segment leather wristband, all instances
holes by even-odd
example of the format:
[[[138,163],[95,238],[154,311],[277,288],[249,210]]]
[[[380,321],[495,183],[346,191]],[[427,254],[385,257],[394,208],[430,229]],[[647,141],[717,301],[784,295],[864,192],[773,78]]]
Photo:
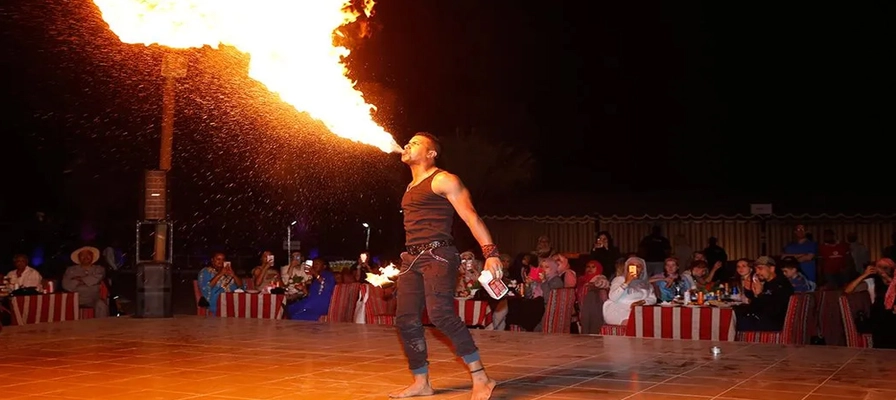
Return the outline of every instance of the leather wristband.
[[[487,244],[482,246],[481,247],[482,253],[484,258],[486,259],[494,257],[498,257],[501,255],[500,254],[496,245],[492,244]]]

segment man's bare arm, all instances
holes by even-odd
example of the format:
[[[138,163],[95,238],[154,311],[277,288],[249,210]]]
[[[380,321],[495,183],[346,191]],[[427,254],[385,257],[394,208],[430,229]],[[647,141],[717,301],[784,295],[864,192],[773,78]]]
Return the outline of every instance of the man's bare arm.
[[[493,243],[489,230],[476,211],[472,203],[470,193],[457,176],[449,173],[441,173],[434,178],[432,184],[432,188],[434,192],[448,199],[462,220],[466,223],[474,237],[481,247]]]

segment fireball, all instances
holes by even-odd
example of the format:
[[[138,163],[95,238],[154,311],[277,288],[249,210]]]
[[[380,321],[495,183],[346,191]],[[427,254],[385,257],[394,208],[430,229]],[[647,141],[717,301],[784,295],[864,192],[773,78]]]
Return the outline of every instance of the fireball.
[[[279,95],[283,101],[323,122],[331,132],[341,137],[376,147],[385,152],[401,152],[400,148],[391,135],[373,121],[372,114],[376,109],[364,100],[363,95],[347,77],[343,58],[349,54],[349,49],[334,45],[333,39],[339,28],[357,20],[361,14],[351,8],[349,0],[147,0],[94,0],[105,21],[123,43],[148,45],[157,44],[177,49],[226,46],[232,46],[249,55],[249,76]],[[374,3],[368,0],[364,2],[365,14],[371,15]]]

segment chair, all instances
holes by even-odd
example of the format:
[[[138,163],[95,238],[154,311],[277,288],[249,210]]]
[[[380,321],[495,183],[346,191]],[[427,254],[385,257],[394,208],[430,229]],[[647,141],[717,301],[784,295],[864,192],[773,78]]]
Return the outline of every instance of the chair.
[[[844,295],[839,297],[838,302],[845,333],[847,347],[868,348],[873,348],[872,334],[858,332],[853,316],[853,312],[850,305],[848,296]]]
[[[570,330],[573,317],[576,300],[576,295],[575,288],[563,288],[550,291],[544,317],[542,321],[543,333],[570,333]]]
[[[395,321],[397,305],[397,301],[394,296],[388,300],[384,300],[385,292],[385,288],[374,286],[370,284],[364,284],[361,288],[362,293],[370,293],[364,307],[365,317],[365,322],[369,324],[394,325]]]
[[[86,319],[95,319],[95,311],[93,307],[79,307],[79,319],[83,320]],[[106,285],[105,281],[101,281],[100,284],[99,294],[100,300],[105,301],[108,305],[109,295],[110,292],[107,285]]]
[[[813,295],[806,293],[799,293],[791,296],[788,306],[783,327],[781,331],[737,331],[735,340],[740,341],[756,343],[781,344],[808,344],[809,339],[807,323],[806,322],[813,307],[814,299]]]
[[[337,284],[334,289],[327,315],[321,316],[319,322],[327,322],[336,323],[343,322],[350,323],[354,322],[354,311],[355,305],[360,293],[360,283],[348,283],[346,284]]]
[[[542,322],[542,333],[570,333],[570,330],[576,297],[575,288],[562,288],[553,290],[549,293]],[[509,331],[524,331],[520,326],[514,325],[509,325]]]
[[[199,287],[198,280],[193,280],[193,286],[194,296],[196,304],[197,310],[197,316],[211,316],[209,309],[206,307],[199,306],[199,302],[202,297],[201,291]]]

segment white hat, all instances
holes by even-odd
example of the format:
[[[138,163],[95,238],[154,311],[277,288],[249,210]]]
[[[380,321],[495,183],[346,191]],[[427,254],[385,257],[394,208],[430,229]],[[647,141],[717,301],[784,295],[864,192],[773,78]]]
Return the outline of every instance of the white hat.
[[[71,253],[71,259],[74,263],[76,265],[80,264],[79,254],[84,251],[88,251],[92,254],[92,259],[91,264],[95,263],[99,260],[100,256],[100,252],[97,248],[90,246],[85,246],[78,249]]]

